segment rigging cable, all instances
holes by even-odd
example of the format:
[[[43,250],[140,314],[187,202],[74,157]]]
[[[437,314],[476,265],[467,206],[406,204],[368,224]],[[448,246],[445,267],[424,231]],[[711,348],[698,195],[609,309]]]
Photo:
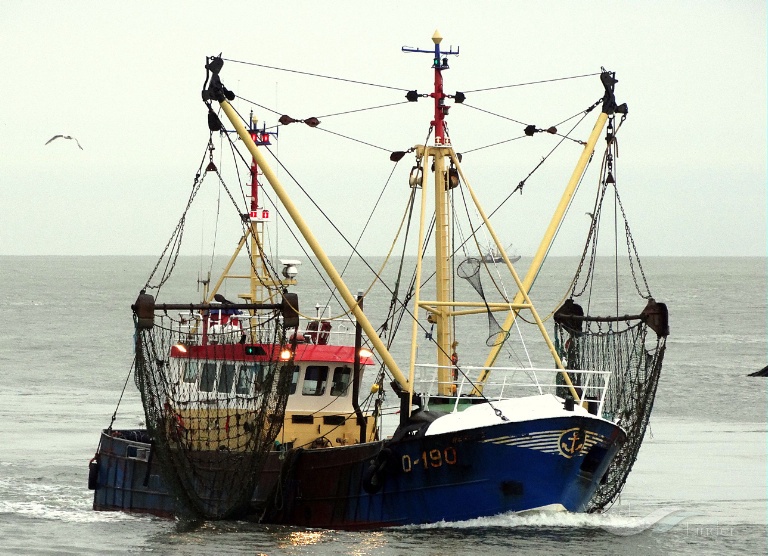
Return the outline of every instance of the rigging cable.
[[[552,133],[548,130],[556,129],[563,124],[581,115],[585,116],[593,110],[594,108],[602,103],[602,97],[589,107],[567,118],[545,130],[536,130],[534,125],[534,132],[539,131],[546,131],[550,134],[566,138],[578,144],[585,145],[584,141],[576,139],[570,137],[570,134],[576,126],[574,126],[568,134],[564,135],[557,132]],[[524,135],[501,141],[496,142],[483,146],[463,151],[464,154],[503,144],[530,136],[526,132]],[[503,119],[515,122],[525,126],[525,123],[518,120],[471,105],[465,102],[462,105],[494,116]]]
[[[530,85],[541,84],[587,77],[591,77],[601,75],[601,71],[596,73],[584,74],[580,75],[565,77],[548,79],[501,86],[497,86],[472,90],[463,91],[465,94],[510,88],[526,86]]]
[[[159,258],[148,278],[143,289],[156,289],[158,294],[161,288],[170,277],[173,271],[180,252],[186,218],[188,212],[194,199],[197,194],[204,179],[203,168],[209,148],[212,144],[212,133],[210,133],[207,145],[194,179],[191,192],[186,205],[178,222]],[[166,255],[168,253],[168,258],[159,283],[153,286],[150,283]],[[203,174],[203,180],[200,179]]]
[[[251,62],[222,58],[223,61],[225,61],[269,69],[285,72],[338,81],[381,88],[408,92],[409,88],[404,88],[378,84],[325,75],[315,73],[272,66]]]
[[[219,185],[216,203],[216,211],[214,225],[213,244],[211,250],[211,257],[209,269],[210,273],[213,268],[213,264],[215,255],[216,243],[218,232],[219,221],[221,206],[221,190],[223,185],[226,190],[226,187],[223,182],[223,179],[217,168],[216,174],[219,179]],[[213,149],[211,144],[210,158],[210,162],[213,163]],[[221,146],[223,143],[223,138],[220,133],[220,153],[222,152]],[[219,159],[219,166],[221,165],[222,155],[220,154]]]
[[[115,421],[117,417],[117,413],[124,394],[129,380],[134,369],[136,360],[135,355],[125,381],[119,398],[111,419],[109,426],[107,427],[107,431],[110,432]]]
[[[533,175],[554,152],[558,148],[563,144],[563,138],[542,159],[528,174],[524,179],[520,181],[515,189],[510,193],[488,214],[487,218],[490,220],[506,203],[518,190],[522,191],[522,188],[527,180]],[[599,101],[578,114],[583,114],[581,119],[573,125],[566,135],[568,136],[582,123],[586,116],[595,106],[599,105],[601,101]],[[484,223],[475,228],[470,230],[470,234],[474,235],[484,224]],[[464,246],[465,241],[458,247],[460,248]],[[586,174],[586,167],[582,178]],[[566,121],[572,119],[572,117],[565,120]],[[432,275],[428,278],[431,279]]]

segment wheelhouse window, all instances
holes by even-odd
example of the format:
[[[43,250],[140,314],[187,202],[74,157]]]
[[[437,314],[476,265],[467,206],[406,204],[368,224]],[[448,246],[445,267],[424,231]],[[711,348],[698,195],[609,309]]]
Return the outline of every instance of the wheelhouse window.
[[[241,364],[239,368],[238,376],[235,390],[236,394],[247,395],[251,394],[253,385],[254,385],[256,373],[256,364]]]
[[[217,373],[217,366],[215,362],[207,361],[202,363],[202,368],[199,385],[199,391],[212,392],[216,383]]]
[[[235,380],[236,368],[234,363],[230,362],[223,362],[221,368],[221,370],[217,387],[217,392],[227,394],[231,392]]]
[[[184,370],[183,381],[188,383],[192,383],[196,382],[198,378],[199,370],[198,361],[194,360],[187,360]]]
[[[291,395],[296,393],[297,387],[300,371],[300,366],[294,366],[293,371],[289,394]]]
[[[256,363],[256,384],[262,385],[269,377],[273,370],[273,366],[266,364],[260,363]]]
[[[303,384],[302,395],[313,396],[320,396],[324,394],[327,382],[329,368],[326,366],[321,366],[309,365],[306,370]]]
[[[347,395],[351,377],[351,368],[347,367],[335,367],[333,375],[330,395],[335,396],[345,396]]]

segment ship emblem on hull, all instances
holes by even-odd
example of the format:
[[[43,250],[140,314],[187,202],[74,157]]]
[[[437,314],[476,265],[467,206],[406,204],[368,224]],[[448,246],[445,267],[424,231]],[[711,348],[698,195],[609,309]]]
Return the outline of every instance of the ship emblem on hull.
[[[586,435],[584,429],[574,428],[565,431],[561,434],[558,443],[558,448],[561,454],[567,458],[570,458],[581,452],[584,447]]]

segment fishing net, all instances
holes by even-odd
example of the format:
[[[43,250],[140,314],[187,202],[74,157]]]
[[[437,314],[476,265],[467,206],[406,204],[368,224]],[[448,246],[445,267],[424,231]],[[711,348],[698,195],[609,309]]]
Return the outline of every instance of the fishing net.
[[[486,309],[488,321],[489,334],[486,340],[486,346],[491,347],[504,343],[509,336],[509,333],[503,330],[490,309],[487,304],[487,300],[485,296],[480,276],[481,260],[475,257],[469,257],[460,263],[457,269],[457,275],[470,283],[480,296],[486,305]]]
[[[152,438],[153,461],[159,463],[163,475],[179,502],[180,512],[194,518],[220,519],[240,516],[246,511],[260,473],[282,424],[290,386],[293,362],[280,360],[279,354],[284,344],[285,334],[280,314],[276,311],[264,322],[253,324],[256,317],[233,318],[224,323],[210,311],[202,311],[187,318],[173,319],[166,314],[151,319],[136,317],[136,382],[141,394],[148,429]]]
[[[650,417],[661,371],[668,331],[666,305],[651,300],[640,315],[619,317],[586,317],[581,314],[581,307],[569,301],[555,315],[555,345],[566,368],[605,372],[609,377],[601,416],[616,423],[628,434],[610,465],[587,508],[588,513],[598,511],[614,501],[621,492],[638,454]],[[585,379],[576,373],[568,373],[583,401],[596,403],[606,385],[606,374],[591,374],[589,385],[579,383]],[[565,398],[569,391],[563,385],[557,394]]]

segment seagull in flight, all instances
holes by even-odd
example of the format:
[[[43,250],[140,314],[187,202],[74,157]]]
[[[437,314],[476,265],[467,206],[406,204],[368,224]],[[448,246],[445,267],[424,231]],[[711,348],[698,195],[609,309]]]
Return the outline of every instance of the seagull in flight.
[[[45,145],[47,145],[53,141],[59,138],[74,140],[77,144],[81,151],[83,149],[78,140],[74,137],[67,135],[65,135],[59,134],[54,136],[45,143]]]

